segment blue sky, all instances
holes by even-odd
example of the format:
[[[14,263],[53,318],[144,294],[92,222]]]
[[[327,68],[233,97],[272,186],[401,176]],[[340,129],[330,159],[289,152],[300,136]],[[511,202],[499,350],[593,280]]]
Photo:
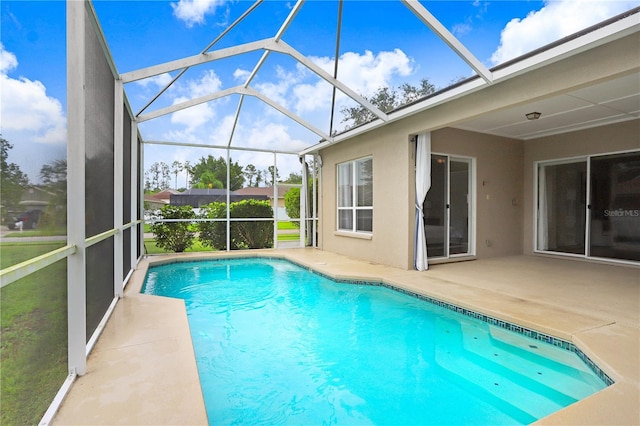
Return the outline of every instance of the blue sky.
[[[65,157],[66,123],[65,1],[4,1],[0,2],[1,22],[1,132],[14,146],[8,161],[17,163],[35,184],[42,165]],[[370,95],[381,86],[396,87],[403,83],[417,84],[424,77],[441,89],[458,78],[472,76],[472,70],[398,1],[346,1],[343,6],[338,78],[361,94]],[[604,1],[558,0],[551,1],[423,1],[423,5],[488,68],[639,5],[640,1],[614,0]],[[208,0],[144,1],[104,1],[95,1],[94,6],[118,70],[122,73],[197,54],[254,2],[244,1]],[[251,86],[325,132],[329,131],[331,87],[288,57],[272,53],[252,81]],[[239,97],[233,96],[141,124],[144,139],[226,145]],[[318,142],[318,136],[254,98],[246,98],[232,146],[257,146],[268,149],[297,150]],[[307,0],[282,39],[329,72],[333,72],[338,7],[336,2]],[[150,107],[149,111],[243,83],[260,56],[260,51],[192,68]],[[274,36],[295,2],[266,0],[213,48],[222,48]],[[196,161],[210,152],[197,148],[148,146],[145,153],[146,168],[153,162]],[[127,85],[125,89],[135,113],[170,79],[167,74]],[[231,155],[243,165],[252,163],[262,170],[273,160],[270,154],[255,155],[237,151]],[[340,108],[353,104],[344,96],[338,96],[334,129],[342,128]],[[296,166],[296,158],[279,158],[278,166],[284,176]]]

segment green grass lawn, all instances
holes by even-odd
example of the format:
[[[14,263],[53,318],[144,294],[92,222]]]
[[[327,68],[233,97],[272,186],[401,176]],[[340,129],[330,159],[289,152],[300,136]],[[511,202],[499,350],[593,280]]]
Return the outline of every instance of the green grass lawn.
[[[299,233],[297,234],[279,234],[278,237],[278,241],[296,241],[300,239]]]
[[[158,247],[155,243],[155,239],[151,238],[152,239],[146,238],[144,242],[147,254],[159,254],[172,253],[170,252]],[[212,249],[209,247],[203,246],[199,239],[196,238],[191,248],[184,251],[187,252],[197,252],[212,251],[216,251],[216,249]]]
[[[0,345],[0,394],[2,398],[2,408],[0,418],[0,425],[37,425],[67,376],[67,305],[66,260],[61,260],[46,268],[31,274],[5,287],[0,290],[0,325],[2,337]],[[5,268],[45,253],[63,246],[63,242],[48,243],[0,243],[0,267]]]
[[[278,231],[288,231],[285,233],[278,233],[278,241],[294,241],[299,240],[300,236],[299,227],[299,223],[296,223],[287,221],[285,222],[278,222]]]
[[[7,233],[4,237],[23,237],[46,236],[51,236],[66,235],[66,228],[62,227],[55,228],[51,227],[32,230],[15,231]]]
[[[278,222],[278,230],[299,230],[300,227],[298,222],[291,222],[287,221],[285,222]]]

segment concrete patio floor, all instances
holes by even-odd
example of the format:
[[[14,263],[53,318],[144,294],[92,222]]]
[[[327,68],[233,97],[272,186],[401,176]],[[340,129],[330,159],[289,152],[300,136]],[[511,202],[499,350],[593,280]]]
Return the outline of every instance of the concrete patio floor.
[[[207,421],[183,300],[139,294],[149,263],[174,258],[229,257],[265,255],[283,257],[336,278],[381,281],[555,336],[573,342],[615,381],[613,385],[541,420],[539,424],[557,425],[580,424],[639,425],[640,419],[640,268],[536,256],[519,256],[436,265],[424,272],[398,270],[314,249],[290,249],[227,253],[188,254],[146,257],[139,264],[88,360],[88,373],[77,379],[53,421],[57,425],[86,425],[90,424],[117,425],[205,425]]]

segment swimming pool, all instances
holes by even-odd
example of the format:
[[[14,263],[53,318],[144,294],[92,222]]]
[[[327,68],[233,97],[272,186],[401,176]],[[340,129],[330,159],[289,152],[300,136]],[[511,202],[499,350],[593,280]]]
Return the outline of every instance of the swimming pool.
[[[185,302],[209,421],[213,424],[310,424],[331,423],[364,424],[524,424],[532,422],[606,387],[607,378],[589,368],[570,343],[551,339],[546,336],[465,311],[466,315],[456,312],[451,305],[432,303],[380,285],[338,283],[289,262],[278,259],[253,258],[172,263],[150,267],[142,292],[150,294],[183,298]],[[515,327],[520,333],[505,329]]]

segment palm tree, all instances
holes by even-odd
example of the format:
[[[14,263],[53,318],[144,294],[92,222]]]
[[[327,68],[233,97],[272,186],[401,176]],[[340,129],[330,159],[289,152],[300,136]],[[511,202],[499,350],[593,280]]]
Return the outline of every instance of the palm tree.
[[[177,176],[179,172],[183,169],[183,165],[178,160],[174,160],[171,166],[171,170],[175,177],[174,182],[174,189],[177,189]]]
[[[190,169],[190,162],[189,160],[185,160],[183,164],[182,169],[183,170],[186,172],[185,183],[185,188],[188,189],[189,187],[189,176],[191,172]]]

